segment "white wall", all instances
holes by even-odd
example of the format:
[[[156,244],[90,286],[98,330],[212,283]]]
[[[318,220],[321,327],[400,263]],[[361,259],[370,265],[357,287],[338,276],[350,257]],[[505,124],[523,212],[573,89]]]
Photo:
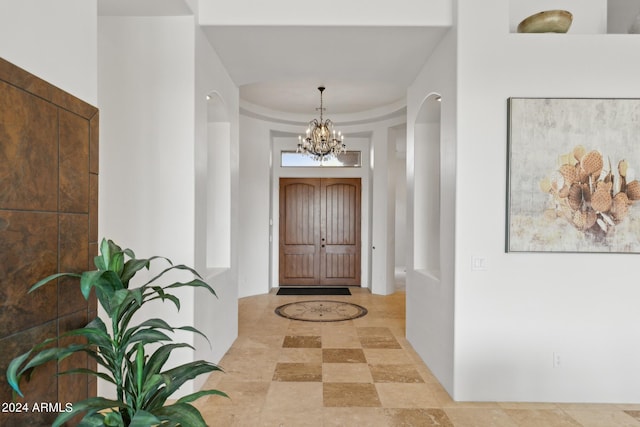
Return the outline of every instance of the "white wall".
[[[196,156],[207,144],[207,123],[206,94],[215,89],[227,100],[231,119],[232,160],[237,146],[237,125],[238,93],[202,34],[195,28],[193,16],[168,17],[101,17],[99,21],[99,56],[100,74],[99,85],[101,120],[100,234],[136,251],[139,256],[164,255],[176,262],[203,269],[205,252],[202,241],[195,238],[207,234],[200,212],[206,209],[206,190],[203,196],[203,167],[196,160],[207,156]],[[175,292],[183,301],[179,314],[172,306],[150,307],[144,314],[161,317],[176,326],[191,325],[198,327],[213,340],[214,351],[190,333],[176,334],[176,340],[197,345],[197,351],[174,352],[174,363],[184,363],[198,356],[215,362],[223,355],[237,334],[237,290],[235,286],[235,269],[219,277],[206,279],[217,289],[220,301],[212,297],[202,298],[203,292],[185,288]],[[198,381],[187,384],[181,392],[186,393],[197,387],[204,379],[199,377]],[[232,175],[237,182],[237,162],[231,162]]]
[[[398,0],[391,2],[380,0],[371,1],[357,0],[346,2],[339,0],[325,0],[322,4],[322,13],[312,13],[310,3],[303,4],[296,0],[275,0],[268,2],[257,2],[249,0],[221,1],[211,0],[199,0],[200,24],[205,25],[325,25],[331,26],[340,25],[377,25],[420,26],[424,25],[447,26],[451,24],[452,0],[443,0],[427,2],[419,0]]]
[[[503,21],[506,15],[499,13],[509,6],[506,0],[492,0],[480,3],[474,0],[459,0],[458,132],[456,254],[455,400],[606,402],[640,402],[640,369],[640,342],[637,331],[640,321],[638,276],[631,267],[637,255],[504,253],[507,128],[507,97],[640,97],[640,87],[637,83],[640,57],[630,53],[640,51],[640,37],[632,35],[509,34]],[[486,256],[488,270],[472,272],[470,266],[473,255]],[[560,354],[561,367],[553,368],[553,352]]]
[[[207,360],[218,363],[238,335],[238,254],[239,208],[239,92],[200,28],[195,26],[195,95],[193,101],[195,105],[195,153],[196,175],[195,192],[195,265],[198,271],[206,272],[206,280],[216,291],[218,298],[212,299],[202,292],[196,292],[195,299],[194,325],[209,338],[211,345],[199,336],[195,337],[196,350],[194,360]],[[206,160],[217,154],[209,152],[218,144],[211,144],[212,138],[220,137],[224,146],[220,153],[226,162],[222,175]],[[215,269],[208,268],[207,260],[212,249],[222,263]],[[224,212],[217,211],[214,222],[208,219],[217,202],[224,206]],[[194,389],[200,389],[206,380],[206,376],[200,376],[194,382]],[[207,180],[218,177],[214,186],[215,194],[208,190]],[[224,236],[219,242],[215,233],[211,234],[207,229],[213,226]],[[216,105],[211,105],[206,95],[216,96]],[[211,120],[224,120],[224,123],[211,123]],[[211,114],[210,108],[216,112]],[[222,127],[224,131],[218,132]]]
[[[49,0],[0,0],[0,56],[14,64],[83,100],[95,106],[97,102],[98,85],[97,77],[97,0],[60,0],[53,2]]]
[[[407,102],[407,152],[406,156],[407,188],[407,229],[409,234],[407,243],[406,318],[407,338],[448,392],[453,395],[454,370],[454,235],[456,212],[455,200],[456,192],[456,114],[457,105],[456,80],[456,30],[449,30],[408,91]],[[416,175],[426,164],[414,162],[417,143],[425,143],[415,128],[423,103],[432,94],[442,95],[440,136],[441,146],[440,171],[440,205],[441,209],[440,228],[440,260],[441,270],[438,278],[415,269],[414,261],[414,242],[417,237],[413,233],[415,226]]]
[[[240,155],[239,214],[239,220],[242,225],[239,235],[239,297],[264,294],[270,290],[270,255],[269,232],[271,154],[270,127],[268,122],[240,115],[240,144],[239,151]]]
[[[407,226],[406,207],[407,199],[406,195],[407,191],[406,166],[406,124],[403,128],[396,131],[396,145],[394,166],[395,180],[395,256],[395,265],[396,271],[405,272],[406,268],[407,234]]]

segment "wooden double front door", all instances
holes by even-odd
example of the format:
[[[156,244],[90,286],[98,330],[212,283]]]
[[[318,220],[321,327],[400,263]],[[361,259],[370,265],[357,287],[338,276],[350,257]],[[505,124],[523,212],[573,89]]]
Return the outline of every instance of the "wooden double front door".
[[[340,285],[359,286],[361,274],[361,180],[357,178],[280,178],[279,265],[279,281],[282,286],[293,285]]]

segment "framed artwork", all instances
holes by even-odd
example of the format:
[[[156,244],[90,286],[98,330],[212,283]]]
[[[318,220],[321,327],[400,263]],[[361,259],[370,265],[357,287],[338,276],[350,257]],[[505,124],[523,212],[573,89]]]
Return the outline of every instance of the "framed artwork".
[[[506,251],[511,252],[578,252],[601,253],[640,253],[640,114],[640,99],[529,98],[508,98],[508,162]]]

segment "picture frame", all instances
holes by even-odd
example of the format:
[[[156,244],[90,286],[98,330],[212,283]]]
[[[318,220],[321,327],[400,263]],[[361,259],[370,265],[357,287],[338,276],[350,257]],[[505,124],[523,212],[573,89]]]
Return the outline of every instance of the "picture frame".
[[[524,98],[512,97],[507,100],[508,119],[506,252],[627,253],[640,253],[640,145],[640,99],[616,98]]]

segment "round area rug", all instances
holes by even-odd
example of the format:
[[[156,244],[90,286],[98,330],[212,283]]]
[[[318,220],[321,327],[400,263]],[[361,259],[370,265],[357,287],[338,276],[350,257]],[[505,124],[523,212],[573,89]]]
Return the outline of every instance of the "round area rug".
[[[327,322],[342,321],[354,319],[361,317],[367,314],[367,309],[361,306],[350,303],[337,301],[316,300],[312,301],[301,301],[287,304],[280,306],[275,309],[275,313],[283,317],[294,320],[318,322]]]

